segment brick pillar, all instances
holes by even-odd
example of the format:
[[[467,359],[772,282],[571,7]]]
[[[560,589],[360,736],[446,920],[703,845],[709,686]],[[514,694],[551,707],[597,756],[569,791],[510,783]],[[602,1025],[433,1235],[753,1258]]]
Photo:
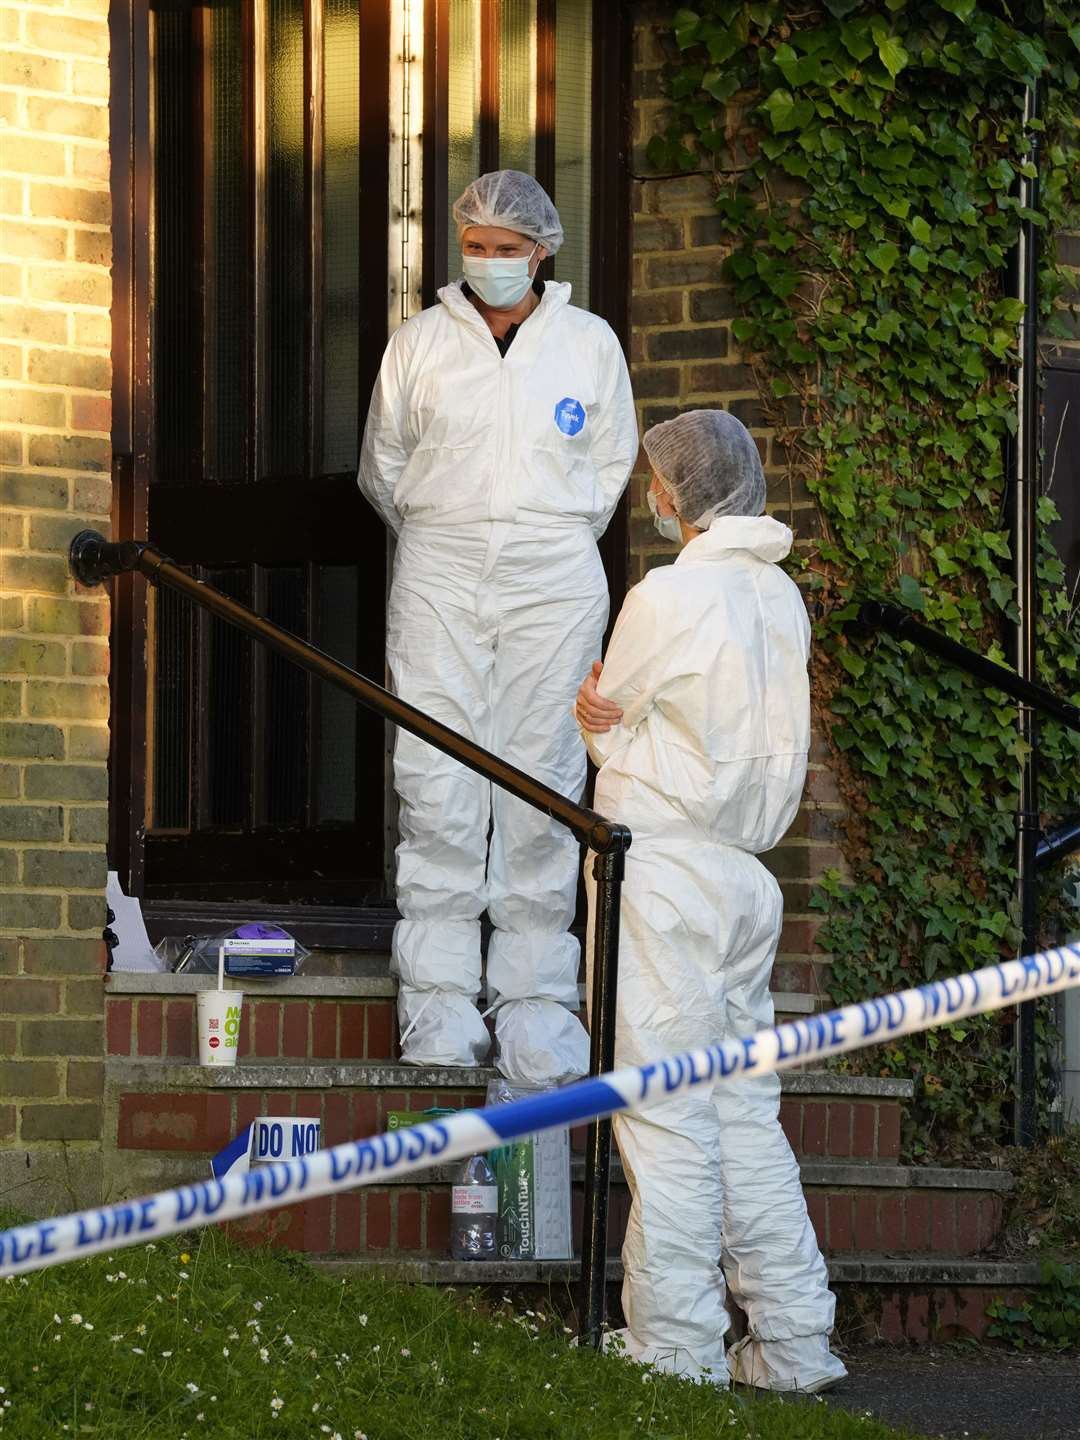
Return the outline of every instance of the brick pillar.
[[[66,550],[73,533],[88,526],[107,530],[110,507],[110,234],[107,0],[81,0],[67,11],[10,3],[0,4],[0,294],[4,306],[0,366],[4,385],[0,429],[2,571],[0,575],[0,1185],[0,1200],[36,1212],[94,1198],[100,1187],[105,858],[108,732],[108,602],[100,591],[81,591],[68,576]]]
[[[631,370],[641,430],[692,408],[724,408],[743,421],[757,441],[767,478],[767,511],[793,528],[798,549],[811,550],[817,531],[817,509],[802,480],[787,474],[786,456],[760,402],[753,375],[730,328],[737,311],[721,267],[730,250],[714,205],[715,186],[707,172],[655,177],[645,152],[649,139],[664,126],[663,66],[678,57],[671,30],[675,7],[664,0],[635,0],[633,174],[633,210],[633,272]],[[789,834],[778,848],[763,858],[780,882],[785,894],[785,924],[774,974],[774,988],[824,996],[826,957],[816,951],[814,940],[821,918],[807,908],[813,884],[827,866],[844,866],[836,838],[843,807],[828,767],[828,750],[819,736],[813,737],[811,771],[802,808]],[[645,499],[647,469],[631,480],[631,581],[639,580],[654,565],[671,563],[677,551],[657,535]]]

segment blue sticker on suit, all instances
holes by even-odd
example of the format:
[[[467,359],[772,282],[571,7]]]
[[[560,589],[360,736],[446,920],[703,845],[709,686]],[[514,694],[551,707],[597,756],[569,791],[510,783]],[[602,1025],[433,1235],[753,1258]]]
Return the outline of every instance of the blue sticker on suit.
[[[556,404],[554,415],[555,424],[562,433],[569,436],[577,435],[584,426],[586,418],[586,410],[580,401],[570,397],[565,397]]]

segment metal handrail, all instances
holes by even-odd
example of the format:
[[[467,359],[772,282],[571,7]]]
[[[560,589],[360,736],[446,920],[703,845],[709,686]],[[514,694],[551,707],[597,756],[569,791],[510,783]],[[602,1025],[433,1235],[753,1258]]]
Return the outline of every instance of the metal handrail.
[[[1040,870],[1049,868],[1062,859],[1080,850],[1080,814],[1072,816],[1054,829],[1044,833],[1039,839],[1036,850],[1036,867]]]
[[[621,886],[624,869],[623,858],[632,838],[628,828],[577,804],[405,702],[391,692],[189,574],[146,541],[111,542],[94,530],[83,530],[72,539],[69,554],[70,570],[78,582],[90,587],[120,573],[141,572],[151,583],[164,585],[268,646],[305,670],[349,693],[354,699],[564,825],[595,853],[594,875],[597,882],[594,925],[590,1073],[597,1076],[614,1068],[615,1019]],[[610,1174],[611,1118],[590,1124],[586,1157],[581,1287],[582,1338],[599,1348],[605,1309],[607,1218]]]
[[[868,629],[883,629],[940,657],[971,675],[985,686],[999,689],[1033,708],[1057,719],[1073,730],[1080,731],[1080,709],[1043,686],[1022,678],[1013,671],[915,620],[911,613],[888,602],[868,601],[860,604],[853,626]]]

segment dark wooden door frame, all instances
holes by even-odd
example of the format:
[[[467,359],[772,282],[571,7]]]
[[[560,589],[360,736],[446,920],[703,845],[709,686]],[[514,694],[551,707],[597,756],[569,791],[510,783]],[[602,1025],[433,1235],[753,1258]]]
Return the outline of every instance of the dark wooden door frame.
[[[149,221],[154,180],[149,121],[151,101],[150,0],[113,0],[109,19],[111,52],[110,131],[113,256],[112,345],[113,367],[113,535],[146,536],[149,479],[153,463],[151,336],[152,271]],[[630,255],[631,18],[627,7],[594,1],[593,133],[595,200],[590,282],[594,308],[612,324],[626,350],[629,341]],[[145,580],[126,575],[115,582],[112,623],[109,861],[128,893],[141,895],[144,879],[147,800],[149,603]],[[627,506],[623,500],[601,544],[612,594],[614,615],[624,595],[629,568]],[[305,908],[312,935],[344,944],[352,928],[339,906],[320,920],[321,907],[295,907],[298,936],[307,928],[299,911]],[[435,53],[447,35],[437,19],[446,6],[431,2],[426,8],[429,62],[425,67],[425,100],[436,102],[440,68]],[[434,217],[425,240],[425,258],[445,243],[445,180],[442,193],[428,192],[425,208]],[[388,918],[358,911],[354,937],[358,944],[382,943]],[[425,144],[445,147],[445,132],[430,124]],[[164,904],[172,929],[184,927],[176,904]],[[382,225],[369,228],[381,244]],[[439,174],[439,167],[425,165],[426,175]],[[369,73],[362,78],[369,85],[378,79]],[[371,357],[371,379],[378,359]]]
[[[145,536],[152,436],[150,389],[150,232],[148,223],[152,176],[149,125],[137,120],[150,114],[149,0],[114,0],[110,8],[110,174],[113,259],[112,282],[112,532],[118,538]],[[148,593],[144,577],[128,574],[114,581],[111,623],[109,863],[129,895],[142,893],[146,823]]]

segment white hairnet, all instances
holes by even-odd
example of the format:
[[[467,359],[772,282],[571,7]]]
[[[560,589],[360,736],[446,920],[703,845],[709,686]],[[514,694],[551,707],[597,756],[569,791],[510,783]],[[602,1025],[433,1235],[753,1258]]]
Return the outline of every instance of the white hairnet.
[[[696,410],[655,425],[644,434],[642,442],[652,467],[669,493],[680,516],[694,528],[705,529],[715,517],[728,515],[757,516],[764,512],[766,494],[765,477],[756,443],[742,423],[725,410]]]
[[[466,228],[474,226],[493,226],[515,231],[539,243],[553,256],[563,244],[564,232],[555,205],[537,180],[524,172],[507,169],[483,174],[467,186],[452,208],[459,239]]]

